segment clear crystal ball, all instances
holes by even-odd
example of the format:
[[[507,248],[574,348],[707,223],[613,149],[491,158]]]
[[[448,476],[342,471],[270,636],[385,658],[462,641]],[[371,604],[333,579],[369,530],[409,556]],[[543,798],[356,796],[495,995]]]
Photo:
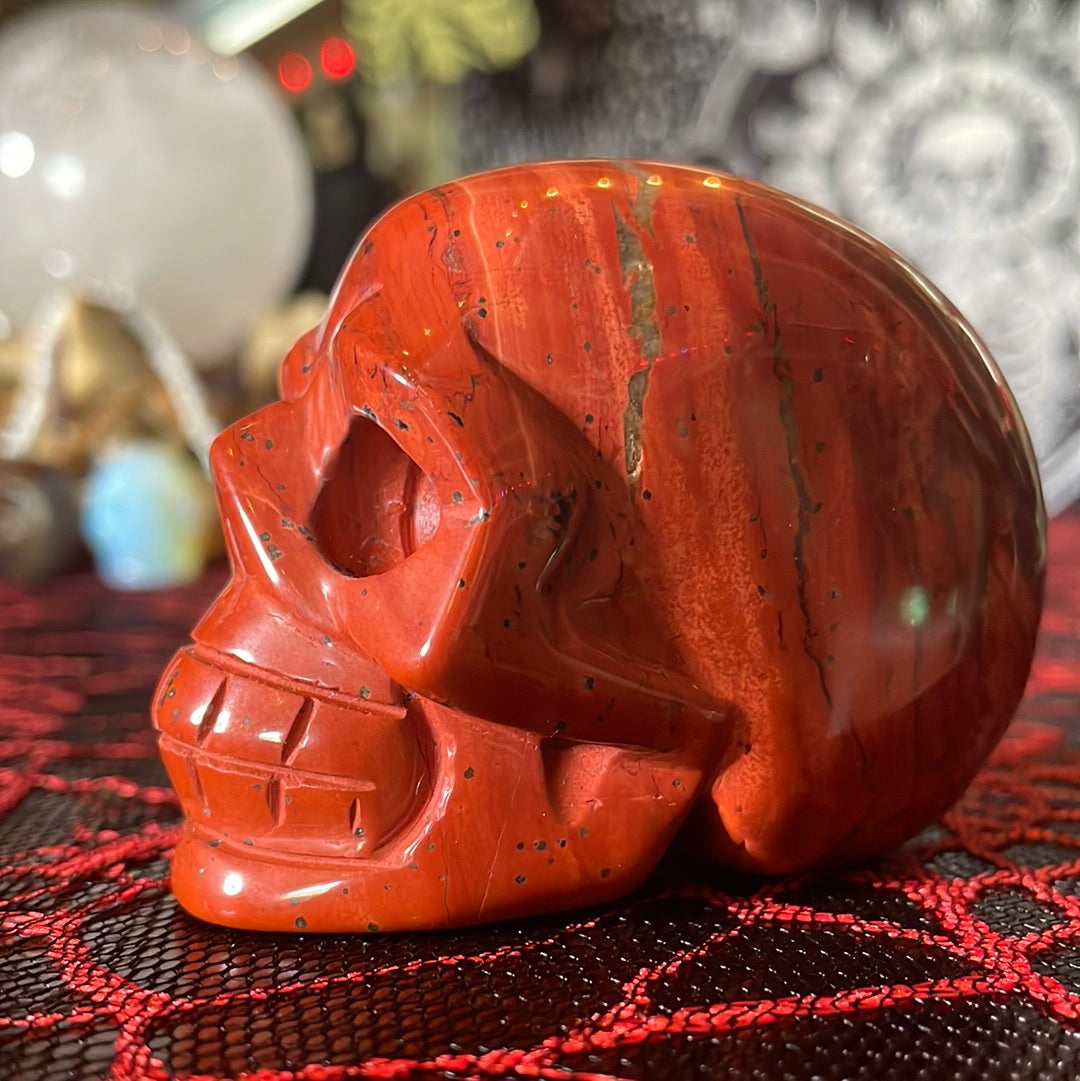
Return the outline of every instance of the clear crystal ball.
[[[306,256],[313,216],[313,180],[296,122],[264,73],[250,60],[215,56],[192,32],[150,8],[120,3],[59,3],[14,19],[0,31],[0,158],[0,324],[24,328],[41,300],[58,289],[103,293],[153,309],[184,348],[198,359],[213,359],[237,347],[255,318],[290,290]]]

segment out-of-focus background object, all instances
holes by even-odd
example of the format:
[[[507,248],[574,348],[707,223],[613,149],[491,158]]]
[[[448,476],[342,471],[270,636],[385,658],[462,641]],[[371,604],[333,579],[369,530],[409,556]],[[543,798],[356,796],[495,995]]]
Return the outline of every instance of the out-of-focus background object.
[[[116,297],[116,306],[139,305],[154,313],[189,356],[212,362],[240,346],[254,319],[293,287],[306,258],[312,214],[310,169],[292,118],[264,72],[246,58],[214,56],[188,28],[138,5],[112,1],[42,5],[3,28],[0,45],[0,229],[5,241],[0,269],[0,310],[17,329],[28,325],[41,301],[58,288],[76,293],[87,286]]]
[[[83,519],[96,564],[109,583],[126,588],[157,587],[190,579],[204,564],[206,524],[180,528],[207,501],[208,485],[192,473],[224,417],[212,415],[198,369],[232,361],[262,315],[291,292],[307,259],[313,216],[312,169],[296,122],[272,78],[249,58],[215,54],[188,25],[151,6],[114,1],[38,4],[0,28],[0,234],[0,328],[20,336],[21,349],[8,367],[12,393],[0,437],[0,454],[32,468],[8,473],[45,496],[35,464],[91,479],[82,491]],[[113,315],[112,339],[86,341],[70,311],[88,302]],[[118,516],[129,518],[123,531],[102,525]],[[156,483],[162,495],[129,498]],[[133,554],[137,539],[155,538]]]
[[[68,0],[9,0],[0,9],[0,388],[9,404],[0,439],[12,467],[57,469],[77,487],[94,464],[106,429],[204,451],[205,431],[259,405],[274,393],[274,368],[290,339],[319,317],[325,294],[362,229],[395,198],[461,173],[530,159],[593,156],[663,158],[755,175],[834,210],[908,255],[971,318],[999,360],[1029,422],[1051,511],[1060,511],[1080,494],[1080,0],[437,0],[126,0],[73,4]],[[59,290],[116,313],[143,355],[134,368],[117,353],[119,385],[140,370],[149,394],[107,395],[92,409],[74,393],[63,350],[46,380],[41,360],[71,304]],[[96,377],[110,385],[109,362]]]
[[[29,584],[70,568],[80,551],[76,535],[80,481],[89,474],[90,482],[81,487],[83,522],[99,522],[106,506],[118,498],[92,480],[116,456],[136,467],[146,456],[123,457],[126,447],[151,446],[175,461],[175,466],[202,494],[182,505],[212,507],[212,490],[200,466],[209,437],[228,408],[212,412],[207,392],[174,343],[147,312],[136,309],[122,313],[75,296],[58,298],[39,313],[25,341],[11,340],[0,354],[0,401],[6,401],[7,423],[0,433],[0,446],[7,452],[0,462],[0,576]],[[105,578],[119,589],[178,584],[201,571],[205,556],[219,549],[213,520],[185,528],[175,518],[188,512],[167,510],[158,495],[144,493],[129,505],[131,535],[157,531],[162,543],[148,548],[137,573],[128,559],[124,575],[107,570],[133,539],[120,532],[95,530],[90,547]],[[197,567],[191,564],[189,533],[199,536]],[[129,495],[138,489],[138,477],[133,476],[118,484]],[[162,471],[160,480],[171,483],[171,477]]]
[[[87,479],[83,499],[82,532],[93,553],[98,573],[107,584],[120,589],[151,589],[194,581],[203,570],[208,536],[215,520],[214,500],[196,463],[179,449],[156,440],[126,442],[99,456]]]
[[[1042,468],[1047,500],[1058,511],[1080,492],[1080,237],[1080,5],[1038,0],[1004,4],[989,0],[953,0],[949,3],[897,5],[886,17],[855,8],[841,8],[834,17],[822,61],[796,79],[791,100],[758,108],[750,117],[750,140],[765,179],[838,211],[911,257],[972,320],[988,343],[1022,403]]]
[[[62,470],[31,462],[10,462],[0,462],[0,578],[23,585],[37,585],[67,569],[74,560],[78,541],[76,495],[71,478]]]

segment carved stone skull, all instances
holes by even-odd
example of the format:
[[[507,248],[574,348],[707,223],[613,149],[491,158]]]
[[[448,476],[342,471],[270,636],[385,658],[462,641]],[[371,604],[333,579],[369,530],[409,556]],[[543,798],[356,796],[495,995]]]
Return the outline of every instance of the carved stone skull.
[[[932,286],[885,248],[828,215],[760,185],[677,167],[588,162],[513,168],[470,178],[402,201],[369,230],[344,270],[324,322],[295,345],[281,369],[282,399],[222,432],[212,453],[233,578],[164,675],[154,704],[162,754],[187,818],[173,865],[173,888],[186,909],[213,922],[258,929],[369,930],[457,925],[605,901],[638,886],[676,838],[695,856],[749,871],[780,872],[863,859],[903,841],[941,812],[966,786],[1011,717],[1025,685],[1040,610],[1045,525],[1033,458],[1012,398],[972,331]]]

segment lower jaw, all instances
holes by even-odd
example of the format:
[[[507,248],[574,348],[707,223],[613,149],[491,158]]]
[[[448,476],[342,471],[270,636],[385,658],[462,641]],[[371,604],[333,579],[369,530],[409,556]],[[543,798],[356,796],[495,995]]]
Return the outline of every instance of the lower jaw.
[[[442,889],[432,892],[418,866],[414,869],[370,860],[289,857],[226,840],[190,821],[185,824],[173,858],[170,883],[180,905],[192,915],[212,923],[245,930],[281,932],[340,932],[402,930],[447,925],[454,917],[441,902]]]
[[[416,859],[403,864],[377,860],[289,858],[218,838],[189,821],[184,827],[173,857],[170,884],[179,903],[189,914],[208,922],[238,929],[284,933],[316,933],[395,932],[450,928],[577,908],[612,901],[639,886],[661,856],[663,845],[649,858],[618,866],[615,870],[583,862],[574,851],[563,851],[559,866],[547,866],[545,874],[515,871],[530,861],[495,857],[483,870],[446,853],[436,831],[429,835]]]
[[[202,743],[190,719],[192,703],[208,701],[216,685],[205,663],[182,653],[180,661],[196,665],[170,698],[168,677],[156,707],[163,755],[188,817],[172,862],[172,887],[181,906],[200,919],[241,929],[281,932],[402,931],[467,925],[603,903],[621,896],[643,881],[670,843],[703,785],[703,773],[686,753],[541,739],[536,733],[473,718],[420,698],[409,704],[409,723],[430,740],[422,755],[425,775],[395,797],[367,809],[352,772],[333,776],[253,761],[243,741],[226,748],[216,724]],[[398,718],[369,719],[373,737],[381,723],[387,730],[363,749],[368,767],[375,765],[367,751],[377,745],[382,762],[395,753]],[[354,802],[367,829],[345,830]],[[271,804],[280,808],[280,818],[266,817]],[[277,799],[268,799],[270,783],[278,784]],[[387,792],[371,780],[369,795]]]
[[[178,901],[189,913],[210,922],[242,929],[278,932],[371,932],[445,928],[517,918],[609,902],[637,887],[650,873],[675,836],[699,788],[682,768],[650,758],[637,761],[635,777],[652,792],[669,791],[670,797],[635,798],[594,785],[578,805],[557,807],[551,800],[535,735],[486,726],[484,731],[457,730],[454,760],[442,776],[442,799],[429,805],[414,826],[369,857],[305,855],[295,850],[303,838],[291,837],[289,851],[222,834],[213,821],[193,815],[185,825],[173,859],[172,885]],[[673,787],[672,771],[677,769],[684,783]],[[614,777],[626,777],[626,770],[614,765]]]

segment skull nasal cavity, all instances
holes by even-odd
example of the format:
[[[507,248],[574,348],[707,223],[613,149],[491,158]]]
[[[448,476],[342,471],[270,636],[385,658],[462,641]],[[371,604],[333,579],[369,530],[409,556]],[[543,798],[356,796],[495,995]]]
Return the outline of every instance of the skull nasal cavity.
[[[352,424],[316,502],[311,523],[320,551],[339,571],[356,577],[382,574],[402,562],[434,535],[440,520],[438,498],[432,481],[383,429],[365,417],[358,417]]]

